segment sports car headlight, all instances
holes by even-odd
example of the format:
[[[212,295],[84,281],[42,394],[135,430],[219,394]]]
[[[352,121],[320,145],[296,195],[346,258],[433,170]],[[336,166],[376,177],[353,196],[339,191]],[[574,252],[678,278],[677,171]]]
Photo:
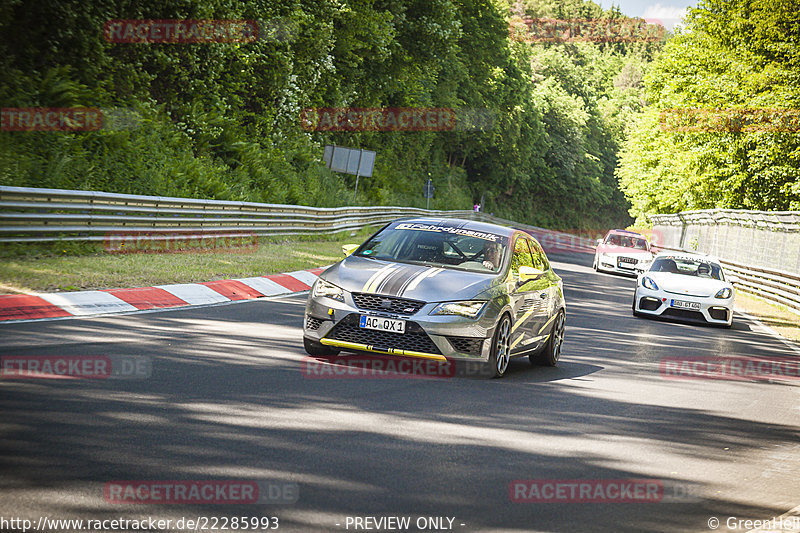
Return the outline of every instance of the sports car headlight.
[[[343,302],[344,300],[344,290],[322,279],[318,279],[313,288],[313,297],[326,297]]]
[[[429,313],[432,315],[456,315],[471,318],[477,317],[485,306],[487,302],[485,301],[463,301],[461,302],[445,302],[438,305]]]
[[[725,299],[729,298],[732,294],[732,290],[730,288],[726,287],[716,293],[715,298]]]
[[[651,290],[659,290],[659,289],[656,283],[650,278],[646,276],[642,278],[642,286]]]

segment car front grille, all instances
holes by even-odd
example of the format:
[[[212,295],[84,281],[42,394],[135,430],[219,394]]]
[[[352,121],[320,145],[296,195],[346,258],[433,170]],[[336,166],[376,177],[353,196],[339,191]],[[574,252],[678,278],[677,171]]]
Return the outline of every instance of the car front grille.
[[[661,305],[660,301],[654,298],[642,297],[639,302],[639,308],[643,310],[650,311],[654,311],[658,309]]]
[[[387,349],[391,348],[419,352],[441,355],[441,351],[419,325],[414,322],[406,322],[406,333],[387,332],[358,327],[359,314],[351,314],[340,321],[324,338],[335,340],[370,345],[378,349]]]
[[[306,320],[306,329],[312,331],[317,331],[324,320],[318,319],[307,315]]]
[[[683,309],[667,308],[662,314],[662,316],[669,316],[677,318],[681,318],[685,319],[706,321],[704,315],[700,312]]]
[[[709,314],[712,318],[716,320],[727,321],[728,319],[728,310],[724,308],[709,308]]]
[[[456,351],[473,355],[481,355],[481,351],[484,339],[483,338],[463,337],[448,336],[447,339]]]
[[[387,312],[404,315],[412,315],[419,311],[425,304],[425,302],[415,300],[371,294],[359,293],[352,293],[353,298],[356,305],[359,309]]]

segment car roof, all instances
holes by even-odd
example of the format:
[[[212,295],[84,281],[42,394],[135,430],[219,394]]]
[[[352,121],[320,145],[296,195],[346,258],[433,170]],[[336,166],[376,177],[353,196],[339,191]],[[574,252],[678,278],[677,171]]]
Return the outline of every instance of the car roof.
[[[668,257],[685,258],[710,262],[720,263],[719,259],[714,256],[700,252],[676,251],[664,251],[657,253],[653,260],[663,257]]]
[[[608,234],[619,234],[635,236],[646,238],[645,236],[637,232],[632,231],[628,230],[618,229],[611,229],[613,230],[609,230]]]
[[[395,220],[394,222],[398,222],[433,225],[445,227],[450,227],[481,232],[492,233],[507,237],[514,235],[518,230],[508,227],[495,224],[480,222],[472,220],[456,218],[434,217],[408,217]]]

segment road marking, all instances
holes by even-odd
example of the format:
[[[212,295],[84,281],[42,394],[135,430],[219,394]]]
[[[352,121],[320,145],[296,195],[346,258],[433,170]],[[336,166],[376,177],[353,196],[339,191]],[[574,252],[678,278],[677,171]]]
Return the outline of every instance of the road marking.
[[[83,292],[39,294],[37,296],[61,308],[75,316],[84,316],[108,313],[115,313],[133,311],[138,310],[134,306],[109,293],[101,291],[81,291]]]
[[[155,287],[164,290],[185,301],[190,305],[200,305],[226,302],[230,301],[228,298],[208,287],[204,285],[194,284],[171,284],[169,285],[160,285]]]
[[[765,324],[755,317],[737,309],[735,312],[743,316],[757,325],[766,333],[774,337],[779,340],[797,354],[800,355],[800,349],[797,345],[781,336],[777,331]]]

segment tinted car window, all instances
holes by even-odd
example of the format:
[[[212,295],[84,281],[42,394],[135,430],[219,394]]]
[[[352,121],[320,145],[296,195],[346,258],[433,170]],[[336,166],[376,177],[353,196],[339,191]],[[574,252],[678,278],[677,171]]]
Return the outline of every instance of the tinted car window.
[[[545,253],[539,244],[539,243],[533,240],[527,242],[530,244],[534,267],[540,270],[544,271],[549,270],[550,266]]]
[[[515,247],[511,265],[512,271],[515,275],[519,274],[519,267],[524,266],[532,267],[534,266],[529,247],[528,248],[527,240],[523,237],[518,237],[515,244]]]
[[[724,280],[722,269],[717,263],[695,259],[669,256],[667,257],[658,257],[652,264],[649,270],[652,272],[665,272],[711,279]]]
[[[352,255],[390,261],[427,264],[428,265],[486,272],[498,272],[506,258],[508,238],[501,235],[458,227],[439,224],[396,222],[391,224],[372,237]]]

